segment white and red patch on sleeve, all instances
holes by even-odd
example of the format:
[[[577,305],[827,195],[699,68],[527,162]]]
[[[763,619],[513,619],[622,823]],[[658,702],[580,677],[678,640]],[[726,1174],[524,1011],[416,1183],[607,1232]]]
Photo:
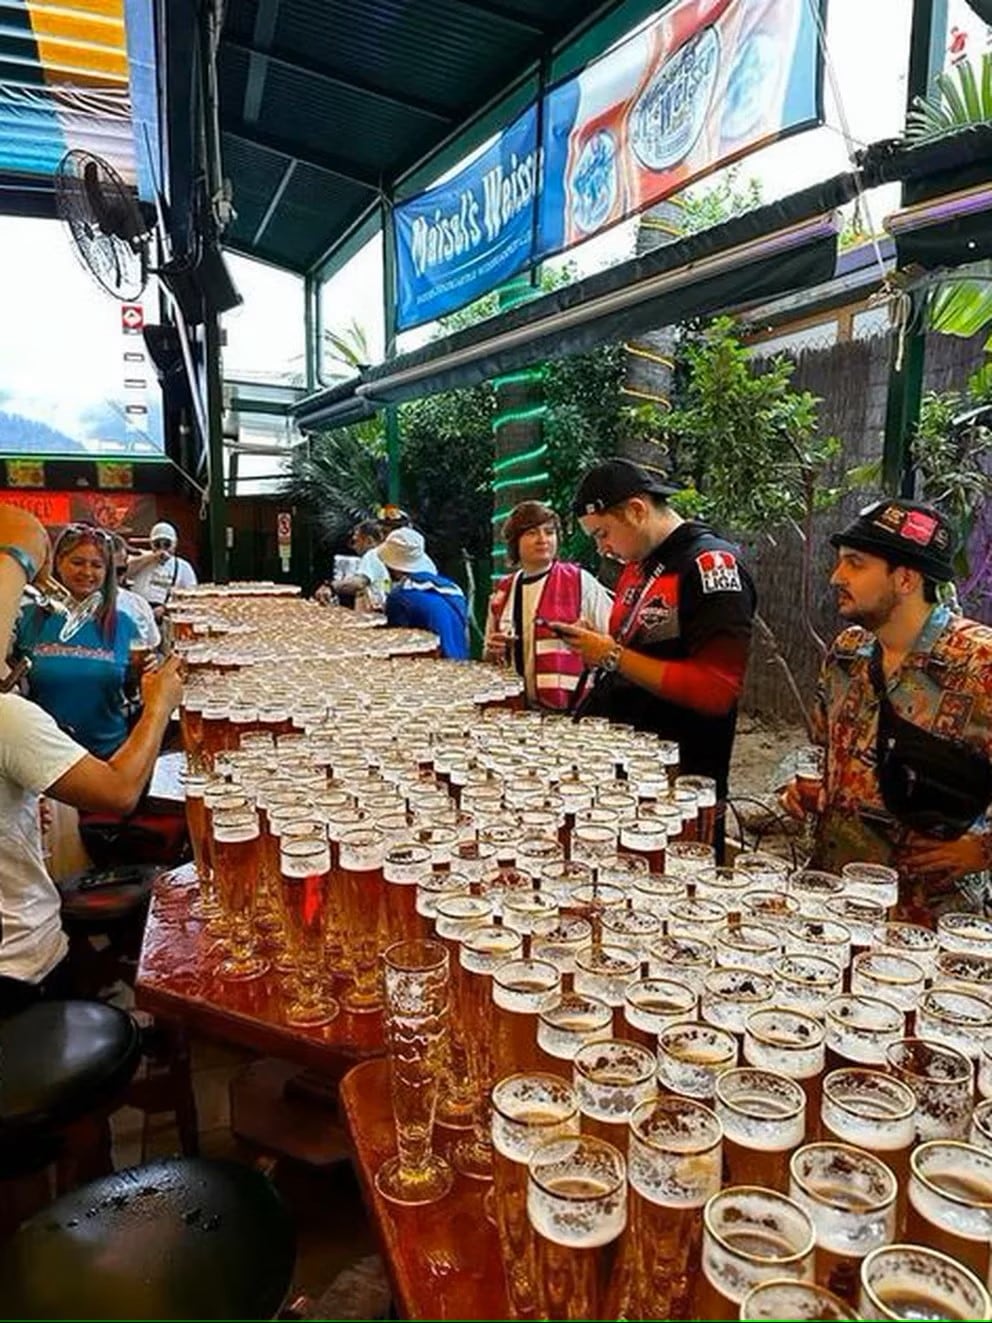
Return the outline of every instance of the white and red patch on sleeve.
[[[734,554],[723,550],[707,550],[698,555],[695,562],[700,574],[702,591],[705,595],[720,592],[741,592],[742,588],[739,569]]]

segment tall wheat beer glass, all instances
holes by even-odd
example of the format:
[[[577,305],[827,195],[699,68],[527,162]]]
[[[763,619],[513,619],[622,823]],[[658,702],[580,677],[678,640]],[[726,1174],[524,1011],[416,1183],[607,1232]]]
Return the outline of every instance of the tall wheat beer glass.
[[[757,1187],[732,1187],[720,1191],[708,1201],[703,1214],[702,1272],[698,1276],[692,1318],[728,1320],[738,1319],[741,1302],[751,1288],[764,1281],[786,1277],[812,1282],[814,1275],[815,1232],[810,1216],[793,1201],[779,1193]]]
[[[624,1157],[615,1147],[589,1135],[552,1140],[536,1149],[529,1160],[528,1215],[537,1236],[536,1272],[539,1317],[554,1320],[565,1319],[588,1320],[602,1317],[615,1258],[615,1243],[625,1228],[627,1213],[627,1177]]]
[[[492,1138],[494,1153],[494,1183],[497,1221],[510,1309],[514,1317],[533,1318],[537,1304],[535,1237],[527,1216],[527,1164],[534,1151],[547,1140],[579,1133],[580,1117],[574,1092],[564,1081],[552,1074],[513,1074],[497,1082],[492,1091]]]

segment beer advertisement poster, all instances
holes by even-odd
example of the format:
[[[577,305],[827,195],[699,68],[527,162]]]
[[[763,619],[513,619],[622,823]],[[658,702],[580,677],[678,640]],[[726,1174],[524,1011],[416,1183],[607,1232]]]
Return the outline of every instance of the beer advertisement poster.
[[[464,306],[524,269],[532,259],[538,167],[536,106],[531,106],[509,127],[450,178],[394,209],[397,282],[397,328],[403,331]]]
[[[823,16],[814,0],[682,0],[657,14],[579,74],[549,91],[544,107],[544,167],[536,258],[541,259],[578,243],[655,204],[707,174],[789,134],[822,122],[822,80],[818,25]]]

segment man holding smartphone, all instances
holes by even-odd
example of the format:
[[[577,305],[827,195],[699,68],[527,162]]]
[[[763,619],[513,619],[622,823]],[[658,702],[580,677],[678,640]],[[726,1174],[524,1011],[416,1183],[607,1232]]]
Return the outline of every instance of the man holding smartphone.
[[[589,471],[576,490],[572,509],[601,554],[625,562],[617,585],[608,634],[580,626],[563,627],[562,636],[596,672],[596,682],[577,715],[598,715],[654,732],[679,743],[681,772],[714,777],[720,801],[726,798],[738,702],[747,665],[756,601],[754,584],[734,545],[697,520],[683,520],[667,502],[677,489],[630,461],[614,458]]]

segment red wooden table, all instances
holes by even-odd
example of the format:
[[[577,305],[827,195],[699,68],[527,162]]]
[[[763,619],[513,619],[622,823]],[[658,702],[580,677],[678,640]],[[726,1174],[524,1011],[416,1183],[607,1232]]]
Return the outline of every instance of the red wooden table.
[[[186,865],[161,876],[156,883],[148,915],[135,988],[136,1006],[179,1026],[305,1067],[335,1079],[358,1061],[384,1052],[381,1013],[353,1016],[342,1013],[323,1028],[302,1028],[285,1025],[276,975],[246,982],[232,982],[217,978],[216,969],[220,961],[214,943],[192,911],[198,892],[193,865]]]
[[[436,1204],[413,1207],[398,1206],[382,1199],[374,1188],[374,1175],[380,1164],[395,1152],[395,1136],[389,1096],[389,1066],[384,1058],[356,1065],[339,1084],[339,1107],[351,1139],[355,1163],[369,1212],[376,1228],[393,1291],[394,1305],[403,1318],[486,1319],[507,1317],[507,1300],[496,1228],[486,1218],[483,1202],[490,1185],[457,1176],[451,1193]],[[433,1137],[437,1151],[445,1154],[460,1134],[437,1126]]]

